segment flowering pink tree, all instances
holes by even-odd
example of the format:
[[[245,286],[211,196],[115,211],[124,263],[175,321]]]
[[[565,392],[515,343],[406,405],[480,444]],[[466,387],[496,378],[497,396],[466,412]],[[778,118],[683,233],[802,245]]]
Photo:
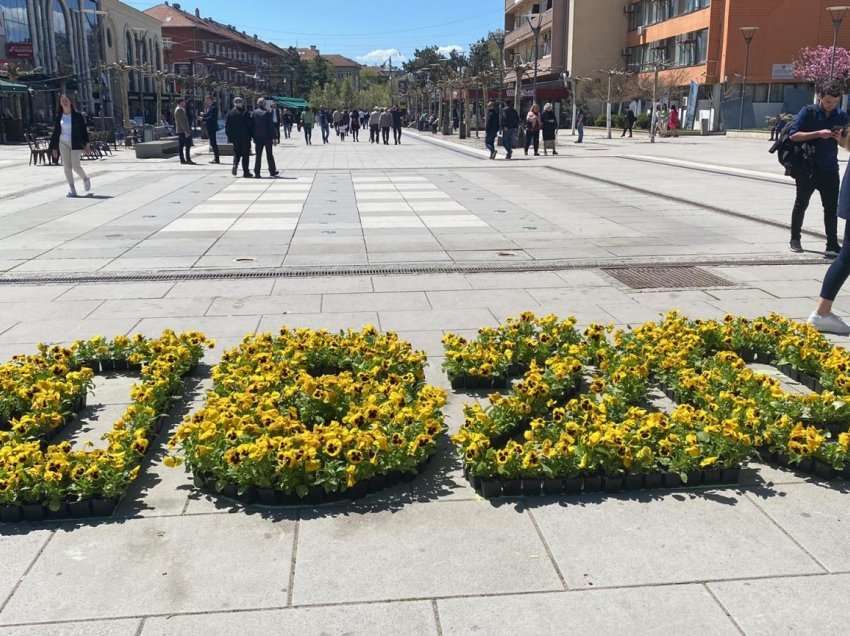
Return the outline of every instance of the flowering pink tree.
[[[839,47],[835,49],[835,57],[834,72],[832,68],[833,48],[825,46],[819,46],[811,48],[805,48],[800,51],[797,58],[794,62],[794,74],[795,78],[811,82],[819,86],[834,79],[847,83],[850,78],[850,51]]]

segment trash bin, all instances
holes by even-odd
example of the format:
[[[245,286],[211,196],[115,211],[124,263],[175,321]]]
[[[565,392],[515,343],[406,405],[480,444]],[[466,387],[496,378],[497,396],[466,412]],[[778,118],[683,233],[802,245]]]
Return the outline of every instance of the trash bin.
[[[705,118],[701,118],[701,134],[704,135],[708,135],[710,131],[710,128],[709,119]]]
[[[146,123],[143,127],[143,142],[150,142],[154,141],[154,126]]]

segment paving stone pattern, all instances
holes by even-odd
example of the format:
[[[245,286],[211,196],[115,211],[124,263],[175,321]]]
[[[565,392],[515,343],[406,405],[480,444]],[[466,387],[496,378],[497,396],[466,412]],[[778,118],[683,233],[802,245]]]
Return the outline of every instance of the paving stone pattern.
[[[458,430],[464,404],[485,397],[452,391],[442,371],[442,335],[447,329],[466,335],[525,310],[575,315],[582,326],[594,321],[633,326],[674,308],[699,318],[721,318],[727,311],[752,316],[775,311],[803,319],[812,309],[826,264],[800,264],[784,253],[785,231],[701,208],[699,199],[717,195],[737,205],[775,195],[791,208],[787,187],[727,176],[723,189],[699,170],[667,170],[694,201],[685,205],[546,168],[547,164],[598,173],[613,164],[618,178],[672,189],[656,175],[657,164],[600,155],[639,151],[655,160],[682,161],[697,151],[701,161],[764,173],[770,168],[751,141],[734,153],[728,140],[698,140],[629,150],[590,138],[600,149],[568,148],[558,158],[492,163],[406,135],[400,148],[335,143],[308,149],[295,142],[276,149],[287,180],[233,180],[226,165],[181,169],[169,161],[136,162],[124,155],[88,166],[107,199],[66,200],[60,174],[50,168],[21,168],[18,151],[0,147],[0,265],[8,271],[59,272],[418,262],[490,262],[497,258],[532,260],[726,255],[727,263],[707,269],[735,284],[734,288],[631,291],[596,267],[516,273],[333,276],[86,284],[0,285],[0,358],[34,350],[36,342],[67,342],[80,337],[200,329],[218,341],[196,376],[187,380],[185,401],[168,420],[167,431],[202,404],[212,365],[247,333],[275,331],[284,325],[344,330],[370,324],[395,331],[428,354],[427,380],[450,391],[446,411],[450,431]],[[108,521],[0,525],[0,634],[463,634],[664,633],[713,634],[847,633],[850,568],[846,539],[848,489],[755,463],[745,471],[741,487],[584,498],[482,500],[470,489],[447,440],[420,477],[349,505],[284,509],[246,508],[197,492],[186,473],[163,465],[165,434],[156,440],[138,481]],[[74,444],[97,440],[127,404],[131,376],[99,376],[84,419],[66,433]],[[743,262],[754,253],[781,255],[784,264],[757,267]],[[839,295],[837,310],[850,313],[850,304]]]

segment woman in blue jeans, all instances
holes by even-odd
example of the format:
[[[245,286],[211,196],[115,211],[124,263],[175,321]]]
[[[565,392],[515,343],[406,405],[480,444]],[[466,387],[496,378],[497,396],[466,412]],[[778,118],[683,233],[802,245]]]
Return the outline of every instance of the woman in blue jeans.
[[[845,336],[850,335],[850,325],[832,312],[833,303],[841,288],[850,275],[850,222],[847,222],[850,217],[850,166],[845,171],[840,190],[838,209],[838,217],[845,220],[844,240],[838,256],[829,268],[824,279],[817,309],[810,315],[808,322],[821,332]],[[840,145],[850,150],[850,137],[846,128],[841,135],[836,137]]]

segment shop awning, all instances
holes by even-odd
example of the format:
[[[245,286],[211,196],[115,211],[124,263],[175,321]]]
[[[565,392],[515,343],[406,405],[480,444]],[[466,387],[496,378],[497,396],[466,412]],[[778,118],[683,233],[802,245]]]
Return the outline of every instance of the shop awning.
[[[278,105],[286,108],[299,109],[304,109],[309,107],[309,102],[299,98],[275,96],[271,97]]]
[[[0,79],[0,92],[15,93],[25,93],[28,91],[28,87],[26,85],[6,80]]]

